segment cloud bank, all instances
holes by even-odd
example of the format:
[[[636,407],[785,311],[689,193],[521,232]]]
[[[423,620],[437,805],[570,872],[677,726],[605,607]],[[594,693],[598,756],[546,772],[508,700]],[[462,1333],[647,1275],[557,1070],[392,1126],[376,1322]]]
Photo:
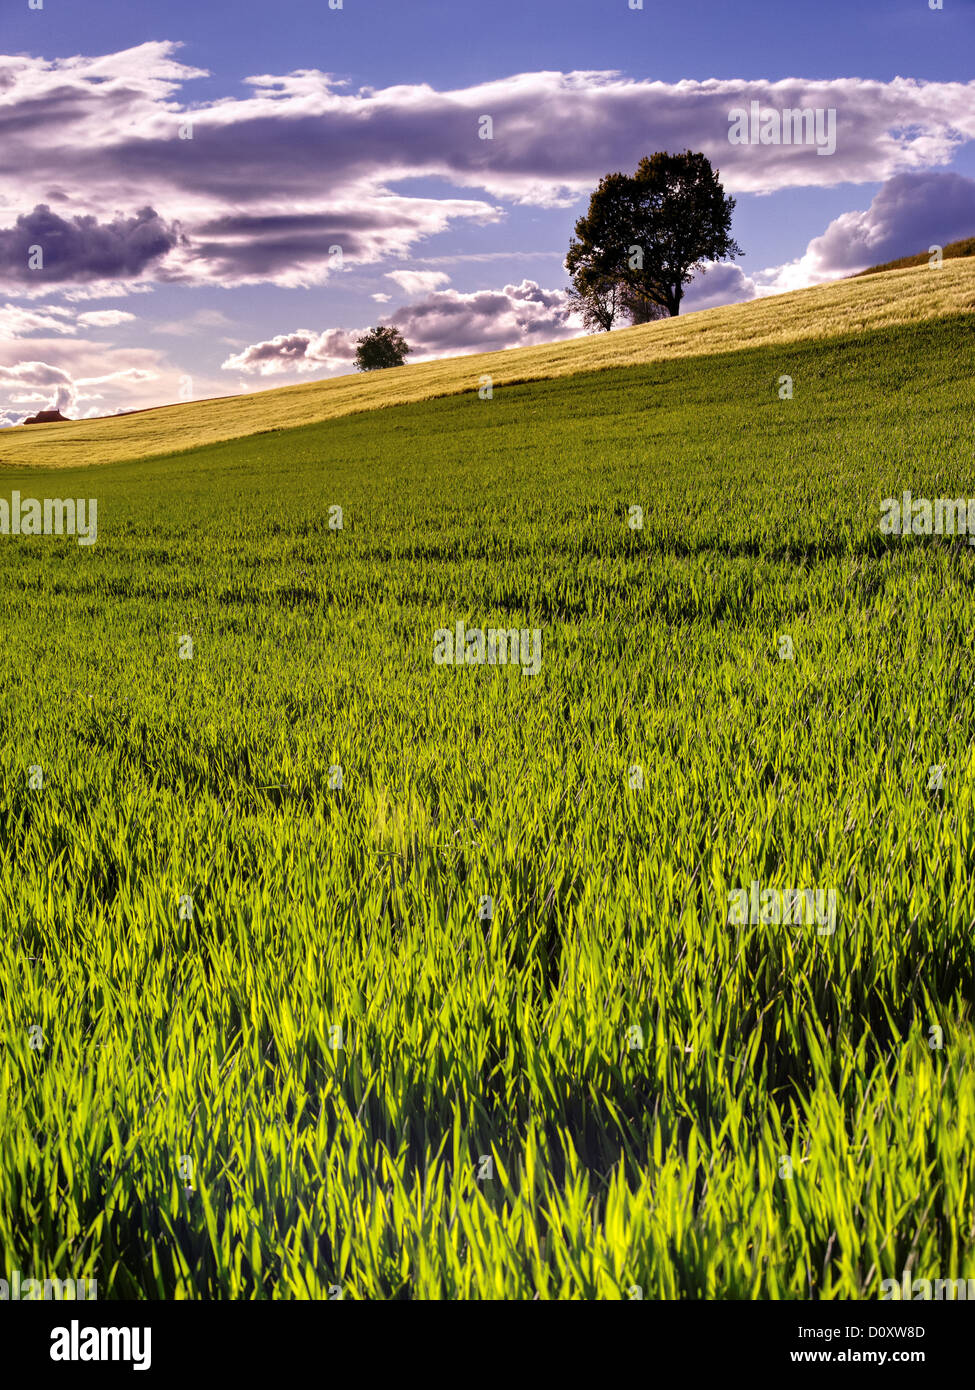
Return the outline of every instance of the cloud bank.
[[[357,90],[316,69],[247,78],[245,94],[192,105],[192,83],[205,72],[178,61],[178,44],[159,41],[105,56],[47,60],[26,56],[0,58],[0,208],[17,209],[16,217],[0,229],[0,287],[26,294],[37,288],[24,262],[28,245],[45,243],[45,285],[132,282],[321,284],[337,266],[329,248],[341,246],[346,266],[406,257],[423,240],[459,222],[489,223],[503,216],[497,202],[548,207],[571,204],[611,168],[630,169],[652,149],[700,149],[709,156],[731,192],[764,193],[787,187],[885,181],[948,163],[962,143],[975,137],[975,84],[895,80],[638,82],[611,71],[530,72],[445,92],[423,83]],[[729,144],[729,112],[755,101],[765,108],[824,108],[837,110],[837,152],[823,159],[813,146]],[[440,198],[410,194],[409,181],[442,179],[453,191]]]
[[[583,330],[571,317],[565,289],[545,290],[532,281],[525,280],[518,285],[507,285],[500,289],[463,293],[453,290],[434,291],[415,302],[401,307],[382,321],[398,328],[413,350],[410,360],[484,352],[577,336]],[[336,329],[317,332],[303,329],[252,345],[223,361],[222,368],[250,375],[270,376],[290,372],[329,374],[352,370],[359,333]]]

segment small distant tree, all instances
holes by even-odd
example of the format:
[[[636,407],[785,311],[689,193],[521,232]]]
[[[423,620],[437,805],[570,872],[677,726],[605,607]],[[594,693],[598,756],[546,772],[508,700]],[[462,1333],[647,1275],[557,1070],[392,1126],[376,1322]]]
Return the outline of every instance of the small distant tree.
[[[633,177],[618,173],[606,175],[592,194],[587,215],[578,220],[565,264],[578,294],[605,306],[609,301],[609,285],[619,286],[614,316],[624,311],[635,323],[663,314],[678,315],[685,286],[707,261],[730,260],[743,253],[731,236],[731,219],[736,200],[725,195],[716,172],[703,154],[688,151],[673,155],[662,152],[641,160]],[[594,310],[596,326],[603,326]]]
[[[357,370],[366,371],[389,368],[403,365],[407,356],[412,350],[396,327],[380,325],[370,330],[356,340],[357,344],[355,363]]]

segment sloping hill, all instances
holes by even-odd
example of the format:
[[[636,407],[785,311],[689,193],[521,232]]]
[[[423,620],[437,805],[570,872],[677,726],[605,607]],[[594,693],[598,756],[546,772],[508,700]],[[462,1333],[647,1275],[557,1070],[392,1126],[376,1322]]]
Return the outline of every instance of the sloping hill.
[[[863,270],[854,277],[867,276],[897,269],[903,269],[923,266],[928,268],[930,260],[930,251],[924,251],[914,255],[904,257]],[[942,248],[944,260],[975,257],[975,236],[950,243]]]
[[[856,278],[613,332],[540,346],[430,361],[364,375],[355,374],[248,394],[174,405],[104,419],[16,428],[0,432],[0,467],[59,468],[141,459],[269,431],[292,428],[371,409],[475,391],[482,375],[490,375],[495,387],[605,369],[839,335],[975,311],[975,260],[958,259],[945,264],[936,273],[926,266]]]

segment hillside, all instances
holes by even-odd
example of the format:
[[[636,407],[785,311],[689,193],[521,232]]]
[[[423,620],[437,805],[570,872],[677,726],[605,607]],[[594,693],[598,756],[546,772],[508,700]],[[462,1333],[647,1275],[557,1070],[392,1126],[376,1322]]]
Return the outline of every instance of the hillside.
[[[534,347],[438,360],[365,375],[356,374],[242,395],[175,405],[97,420],[17,428],[0,432],[0,466],[58,468],[142,459],[263,432],[293,428],[361,411],[477,390],[481,375],[491,375],[495,387],[606,369],[842,335],[975,310],[975,260],[953,260],[934,276],[926,266],[847,280],[613,332]]]
[[[893,270],[920,267],[929,268],[930,252],[924,251],[919,253],[874,266],[857,273],[853,278],[875,275]],[[957,241],[943,247],[943,260],[950,260],[975,256],[975,237]]]

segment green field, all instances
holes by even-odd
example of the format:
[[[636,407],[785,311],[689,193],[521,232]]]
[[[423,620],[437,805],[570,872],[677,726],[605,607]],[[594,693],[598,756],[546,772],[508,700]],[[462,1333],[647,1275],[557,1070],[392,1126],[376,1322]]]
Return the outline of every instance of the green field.
[[[0,494],[98,497],[99,541],[1,536],[0,945],[0,1242],[10,1269],[98,1281],[98,1297],[591,1298],[877,1298],[883,1277],[975,1277],[973,768],[975,549],[947,538],[880,535],[881,498],[968,496],[972,477],[972,314],[845,336],[629,366],[408,404],[140,462],[49,473],[4,470]],[[434,633],[456,624],[541,630],[542,670],[434,664]],[[765,888],[834,889],[837,927],[729,922],[729,894],[755,880]],[[780,375],[794,378],[794,400],[778,399]]]
[[[172,452],[335,419],[354,413],[476,391],[485,373],[497,388],[627,366],[645,366],[703,355],[720,355],[746,348],[772,347],[787,355],[795,343],[812,338],[825,340],[950,317],[975,310],[975,258],[948,258],[934,274],[927,264],[857,277],[660,320],[643,325],[532,346],[421,361],[385,371],[350,374],[237,395],[170,404],[131,413],[4,430],[0,435],[0,469],[89,467],[159,457]]]

